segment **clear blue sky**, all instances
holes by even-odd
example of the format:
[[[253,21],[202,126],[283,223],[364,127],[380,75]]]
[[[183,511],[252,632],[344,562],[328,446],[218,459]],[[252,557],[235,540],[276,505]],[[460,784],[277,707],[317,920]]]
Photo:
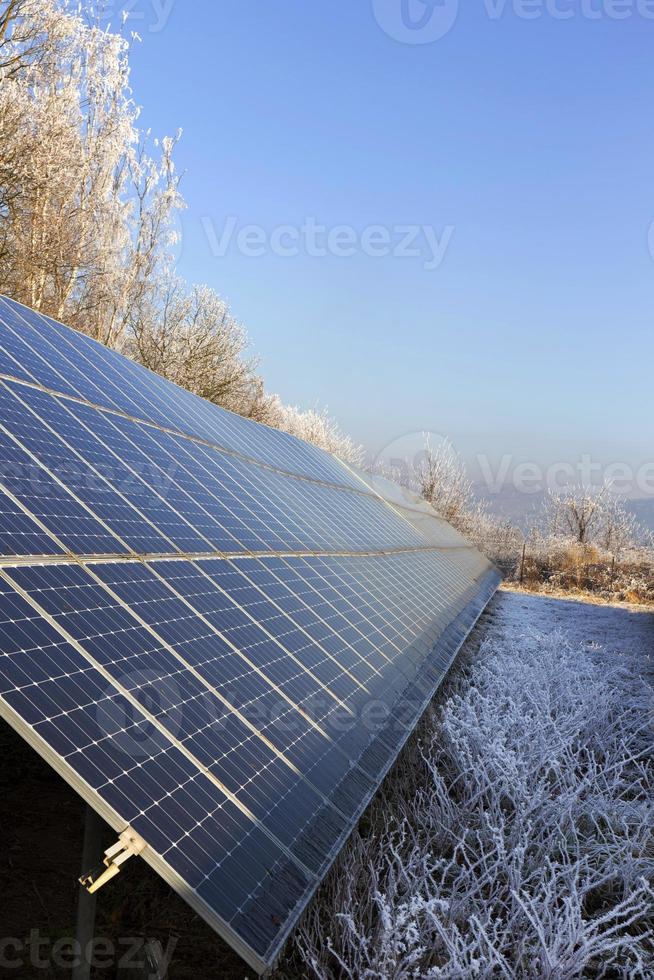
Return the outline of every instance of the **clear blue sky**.
[[[186,200],[179,271],[188,279],[216,287],[246,325],[269,387],[291,403],[327,405],[346,430],[373,450],[411,431],[428,429],[449,435],[468,458],[479,451],[547,462],[591,453],[600,460],[639,463],[651,457],[654,276],[647,235],[654,216],[654,23],[623,0],[631,16],[621,21],[609,16],[610,0],[585,0],[585,6],[605,11],[597,20],[582,15],[580,2],[557,0],[574,18],[525,20],[508,1],[501,18],[488,16],[493,0],[466,0],[451,31],[434,43],[406,45],[382,30],[373,13],[373,0],[176,0],[162,30],[153,30],[165,0],[135,0],[133,26],[143,36],[132,57],[135,98],[144,108],[142,121],[159,134],[185,130],[178,154]],[[423,225],[455,228],[441,267],[427,270],[421,258],[245,255],[233,245],[222,258],[213,255],[201,219],[208,219],[219,236],[228,217],[271,230],[313,217],[324,226]],[[392,34],[402,0],[375,0]],[[426,12],[422,0],[411,0],[414,15]]]

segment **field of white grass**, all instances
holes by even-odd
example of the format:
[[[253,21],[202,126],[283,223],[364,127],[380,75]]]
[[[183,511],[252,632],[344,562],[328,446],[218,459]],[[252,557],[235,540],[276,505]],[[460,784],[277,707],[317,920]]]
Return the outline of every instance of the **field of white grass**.
[[[276,977],[366,980],[489,977],[552,978],[600,977],[651,978],[654,973],[654,617],[641,612],[500,591],[472,637],[435,704],[337,864],[292,943]]]

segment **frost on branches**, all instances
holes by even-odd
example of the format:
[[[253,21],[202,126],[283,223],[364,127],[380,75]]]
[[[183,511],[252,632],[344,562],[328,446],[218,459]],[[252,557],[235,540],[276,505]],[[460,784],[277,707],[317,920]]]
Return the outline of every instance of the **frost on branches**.
[[[295,937],[277,977],[301,975],[329,980],[403,980],[407,978],[530,977],[562,980],[584,976],[644,978],[654,976],[654,881],[652,684],[639,676],[644,658],[607,656],[598,647],[572,642],[561,632],[521,635],[516,623],[504,635],[493,627],[477,656],[453,677],[431,717],[427,719],[345,851]],[[495,603],[516,601],[507,595]]]
[[[614,493],[610,485],[599,487],[571,487],[563,491],[549,494],[545,500],[540,521],[528,534],[525,547],[526,560],[516,567],[516,572],[527,587],[540,591],[587,591],[605,599],[647,604],[654,603],[654,543],[651,532],[639,525],[625,500]]]
[[[0,292],[93,336],[197,394],[239,414],[292,431],[351,461],[358,451],[325,414],[288,409],[266,392],[254,358],[248,356],[248,337],[223,300],[211,288],[183,283],[175,274],[175,215],[184,207],[173,157],[178,137],[159,140],[139,128],[139,109],[130,86],[129,56],[132,39],[99,26],[102,3],[61,0],[0,0]]]
[[[285,405],[276,397],[272,397],[269,405],[270,417],[269,423],[299,438],[317,445],[348,463],[359,466],[363,463],[363,449],[348,436],[342,432],[336,422],[331,418],[326,410],[321,411],[317,409],[302,410],[297,407]]]
[[[485,503],[477,498],[463,458],[449,440],[445,439],[434,445],[429,434],[425,432],[423,449],[412,459],[405,459],[398,465],[376,462],[371,472],[385,477],[422,496],[436,511],[506,572],[513,572],[522,544],[522,534],[517,528],[493,515]]]
[[[170,224],[174,211],[181,206],[172,159],[174,140],[154,141],[136,127],[139,114],[129,86],[128,40],[93,24],[90,4],[85,16],[63,0],[23,0],[0,5],[8,24],[0,49],[0,124],[3,145],[0,154],[0,281],[2,290],[26,304],[63,320],[112,346],[120,347],[134,309],[144,309],[162,272]]]

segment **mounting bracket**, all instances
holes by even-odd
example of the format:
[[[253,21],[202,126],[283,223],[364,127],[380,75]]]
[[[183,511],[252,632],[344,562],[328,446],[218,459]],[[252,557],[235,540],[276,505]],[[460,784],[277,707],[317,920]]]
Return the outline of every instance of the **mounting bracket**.
[[[145,841],[134,831],[129,828],[119,835],[119,839],[112,847],[105,851],[104,863],[96,869],[85,874],[79,879],[81,884],[91,894],[95,893],[120,872],[122,866],[129,858],[141,854],[147,845]]]

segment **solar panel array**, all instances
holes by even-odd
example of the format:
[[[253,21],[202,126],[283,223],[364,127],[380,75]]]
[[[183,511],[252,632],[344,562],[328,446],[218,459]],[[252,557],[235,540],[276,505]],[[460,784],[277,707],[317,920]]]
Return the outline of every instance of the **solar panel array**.
[[[147,842],[143,857],[260,973],[269,966],[406,740],[498,581],[490,564],[428,508],[386,483],[371,481],[322,451],[285,434],[232,415],[175,386],[94,341],[7,299],[0,299],[0,712],[119,833],[130,827]]]

